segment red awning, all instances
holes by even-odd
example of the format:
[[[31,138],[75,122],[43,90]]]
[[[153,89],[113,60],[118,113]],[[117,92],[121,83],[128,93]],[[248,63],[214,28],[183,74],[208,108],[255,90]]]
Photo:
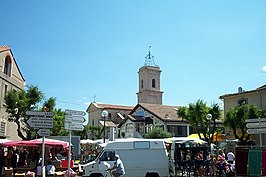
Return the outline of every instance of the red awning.
[[[3,146],[7,147],[8,146],[41,146],[42,144],[42,138],[38,139],[30,140],[12,141],[11,141],[3,143]],[[48,139],[46,137],[44,142],[45,146],[49,146],[53,147],[58,146],[62,146],[64,148],[68,147],[69,142],[68,144],[68,142],[52,139]]]

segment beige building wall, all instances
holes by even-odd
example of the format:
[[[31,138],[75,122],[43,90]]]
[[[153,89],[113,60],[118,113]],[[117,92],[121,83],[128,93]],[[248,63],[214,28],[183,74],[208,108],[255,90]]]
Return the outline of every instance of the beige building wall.
[[[9,91],[14,89],[19,90],[23,90],[26,84],[24,79],[12,54],[11,49],[7,46],[0,46],[0,137],[5,137],[12,140],[16,140],[20,139],[17,135],[17,126],[15,123],[11,123],[7,121],[8,114],[6,113],[4,105],[4,100],[5,94]],[[5,72],[6,65],[5,67],[6,59],[8,62],[10,58],[10,61],[8,65],[10,69],[10,70],[7,75]]]
[[[252,104],[252,103],[258,107],[259,108],[266,111],[266,90],[261,90],[263,91],[258,91],[246,93],[239,94],[224,98],[224,108],[225,112],[228,112],[229,109],[234,106],[238,105],[238,102],[241,100],[247,99],[248,104]]]
[[[122,120],[123,117],[126,117],[133,108],[134,107],[126,106],[113,105],[103,104],[91,103],[88,108],[87,110],[88,116],[88,125],[91,126],[103,126],[98,122],[104,119],[102,118],[101,114],[103,110],[104,110],[108,111],[109,115],[106,117],[106,121],[111,121],[115,124],[120,124]],[[121,116],[120,118],[118,114],[122,115]]]
[[[158,104],[162,104],[162,96],[163,92],[161,91],[160,90],[160,77],[161,71],[159,67],[157,66],[144,66],[140,68],[138,73],[139,75],[139,92],[137,93],[138,99],[138,103],[145,103]]]
[[[230,94],[224,95],[220,97],[224,102],[224,116],[230,109],[231,108],[237,106],[241,103],[240,102],[245,100],[247,103],[248,104],[253,104],[259,108],[266,112],[266,85],[255,90],[239,92],[240,93]],[[227,128],[226,130],[226,134],[230,139],[234,139],[233,133],[232,130]],[[264,145],[266,145],[266,138],[265,134],[262,134],[263,144]],[[253,136],[256,141],[257,144],[259,144],[259,136],[257,135],[255,135]]]

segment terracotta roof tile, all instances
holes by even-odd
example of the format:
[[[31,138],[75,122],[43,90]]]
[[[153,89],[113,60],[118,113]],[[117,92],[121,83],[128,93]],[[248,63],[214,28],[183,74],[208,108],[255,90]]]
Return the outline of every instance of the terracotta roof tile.
[[[153,113],[163,120],[168,121],[174,121],[183,120],[179,117],[178,117],[176,109],[179,107],[177,106],[172,106],[162,105],[154,104],[140,103],[139,105],[143,107],[152,113]]]
[[[126,106],[118,105],[108,104],[94,103],[96,107],[97,105],[98,108],[109,109],[116,109],[125,110],[129,110],[129,111],[133,109],[135,107],[131,106]]]
[[[0,52],[8,50],[10,50],[9,46],[5,45],[1,46],[0,47]]]
[[[261,86],[256,89],[248,91],[244,91],[239,93],[235,93],[227,94],[221,96],[218,98],[223,99],[225,97],[227,97],[239,95],[243,94],[248,93],[256,92],[262,90],[266,90],[266,84],[262,86]]]

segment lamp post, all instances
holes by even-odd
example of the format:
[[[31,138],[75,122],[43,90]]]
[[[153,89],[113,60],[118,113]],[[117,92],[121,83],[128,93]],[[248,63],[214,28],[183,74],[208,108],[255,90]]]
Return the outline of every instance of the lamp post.
[[[106,133],[105,128],[106,128],[105,124],[106,118],[108,115],[108,111],[104,110],[101,112],[102,119],[103,117],[104,125],[103,126],[104,128],[103,132],[104,131],[103,139],[103,143],[105,143],[105,139]]]
[[[212,114],[208,114],[207,113],[206,118],[208,122],[207,130],[208,132],[208,143],[210,146],[210,121],[212,118]]]

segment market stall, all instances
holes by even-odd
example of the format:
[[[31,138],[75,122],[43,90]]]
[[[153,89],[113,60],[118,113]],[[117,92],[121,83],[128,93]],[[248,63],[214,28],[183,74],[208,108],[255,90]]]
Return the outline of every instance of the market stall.
[[[81,140],[80,142],[82,151],[81,154],[81,158],[80,162],[85,163],[87,163],[94,160],[99,154],[102,150],[102,145],[101,147],[102,141],[103,140],[93,140],[87,139],[85,140]]]
[[[7,141],[3,143],[4,148],[5,147],[12,146],[31,146],[29,147],[37,146],[41,146],[42,144],[42,138],[39,139],[29,140],[10,141]],[[69,144],[68,142],[52,139],[45,138],[44,141],[45,146],[56,147],[60,147],[67,148]]]
[[[40,164],[41,160],[42,160],[41,156],[43,140],[42,138],[38,139],[30,140],[10,141],[2,142],[2,146],[6,148],[5,157],[5,166],[7,167],[11,167],[13,171],[14,175],[15,174],[20,172],[24,174],[28,171],[35,171],[36,168],[38,164]],[[44,138],[45,151],[44,152],[44,161],[45,165],[49,161],[57,167],[60,168],[63,160],[67,161],[66,156],[67,158],[68,147],[69,143],[68,142],[52,139]],[[57,159],[58,155],[59,155],[66,158]],[[18,159],[18,163],[13,163],[16,162],[15,158]]]

